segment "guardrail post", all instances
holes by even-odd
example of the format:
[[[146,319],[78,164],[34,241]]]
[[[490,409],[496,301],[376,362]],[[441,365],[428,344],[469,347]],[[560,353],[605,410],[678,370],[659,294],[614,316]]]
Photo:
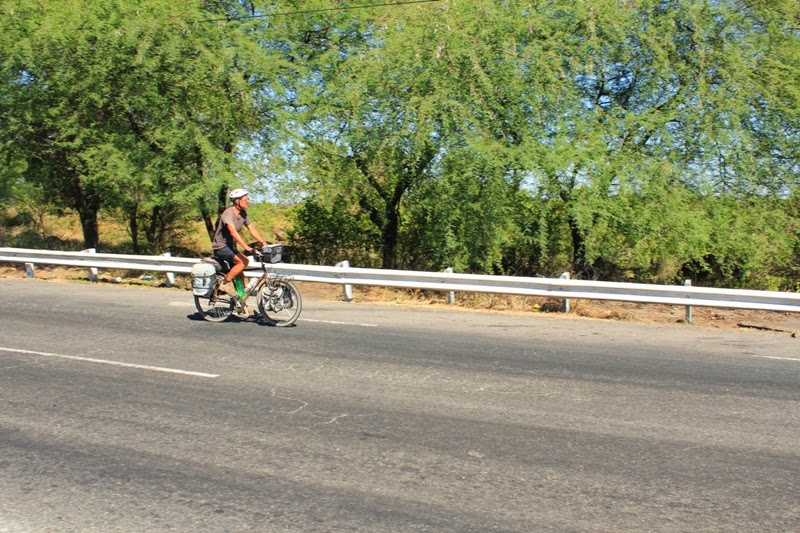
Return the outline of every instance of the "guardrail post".
[[[570,300],[568,299],[564,299],[562,305],[562,312],[565,313],[569,313],[570,311]],[[560,279],[570,280],[570,274],[569,272],[565,272],[560,276]]]
[[[26,277],[29,278],[34,278],[35,274],[35,267],[34,263],[25,263],[26,273]]]
[[[168,287],[171,287],[175,285],[175,274],[171,272],[167,272],[166,275],[166,283]],[[171,252],[167,252],[163,254],[162,255],[162,256],[169,257],[171,257]]]
[[[352,290],[352,285],[348,284],[343,284],[343,297],[344,301],[348,302],[352,301],[353,297]],[[349,261],[345,260],[336,264],[335,267],[345,270],[350,267]],[[344,273],[337,277],[343,278],[347,277]]]
[[[685,319],[686,323],[691,324],[692,322],[692,306],[686,306]],[[691,280],[690,279],[686,279],[684,285],[688,287],[692,286]]]
[[[449,291],[448,294],[447,299],[447,303],[452,306],[455,302],[455,292],[453,291]],[[444,272],[450,274],[454,273],[453,272],[453,268],[452,267],[448,267]]]
[[[98,268],[94,267],[90,267],[89,270],[89,278],[91,282],[96,282],[98,278],[99,271]],[[82,252],[87,253],[96,253],[96,249],[95,248],[92,248],[88,249],[82,250]]]

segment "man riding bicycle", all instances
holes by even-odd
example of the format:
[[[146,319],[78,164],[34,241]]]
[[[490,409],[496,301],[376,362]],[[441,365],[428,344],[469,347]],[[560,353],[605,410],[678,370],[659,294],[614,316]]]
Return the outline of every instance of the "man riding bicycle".
[[[220,286],[220,290],[232,297],[238,295],[232,281],[244,271],[249,262],[248,258],[238,250],[237,244],[242,246],[244,250],[252,253],[257,250],[249,246],[244,240],[240,234],[242,227],[246,227],[253,238],[263,247],[268,243],[260,235],[253,224],[246,211],[249,204],[249,192],[244,189],[234,189],[229,195],[232,205],[225,210],[222,214],[213,240],[212,247],[215,258],[221,263],[226,262],[231,267],[229,272],[225,275],[225,282]]]

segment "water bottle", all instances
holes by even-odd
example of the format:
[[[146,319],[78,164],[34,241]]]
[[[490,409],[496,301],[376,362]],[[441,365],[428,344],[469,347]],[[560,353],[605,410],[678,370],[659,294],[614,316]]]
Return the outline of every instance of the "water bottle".
[[[233,279],[233,283],[236,290],[237,294],[240,298],[244,298],[246,294],[243,282],[241,277],[239,276],[238,276]]]

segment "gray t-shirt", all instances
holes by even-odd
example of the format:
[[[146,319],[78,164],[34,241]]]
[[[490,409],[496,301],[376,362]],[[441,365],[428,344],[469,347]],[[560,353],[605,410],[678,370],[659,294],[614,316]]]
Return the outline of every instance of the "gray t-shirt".
[[[228,224],[233,224],[237,232],[241,232],[242,227],[251,225],[251,220],[246,212],[241,212],[245,217],[237,216],[235,207],[231,206],[222,213],[212,244],[212,250],[218,250],[227,247],[235,251],[236,249],[236,243],[227,227]]]

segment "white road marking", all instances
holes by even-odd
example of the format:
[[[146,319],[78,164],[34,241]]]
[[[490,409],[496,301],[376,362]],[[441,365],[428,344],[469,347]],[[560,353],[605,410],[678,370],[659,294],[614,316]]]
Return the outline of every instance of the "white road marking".
[[[800,362],[800,359],[796,358],[779,357],[775,356],[768,356],[750,355],[750,357],[760,358],[771,359],[780,360],[791,361]]]
[[[161,372],[177,374],[203,378],[216,378],[220,375],[192,371],[128,363],[92,358],[51,353],[1,347],[0,351],[48,357],[52,357],[77,361],[111,365],[116,366]]]
[[[301,321],[312,322],[333,324],[342,325],[352,325],[366,327],[378,327],[378,324],[359,323],[355,323],[339,321],[320,320],[312,319],[300,318],[297,320]]]

